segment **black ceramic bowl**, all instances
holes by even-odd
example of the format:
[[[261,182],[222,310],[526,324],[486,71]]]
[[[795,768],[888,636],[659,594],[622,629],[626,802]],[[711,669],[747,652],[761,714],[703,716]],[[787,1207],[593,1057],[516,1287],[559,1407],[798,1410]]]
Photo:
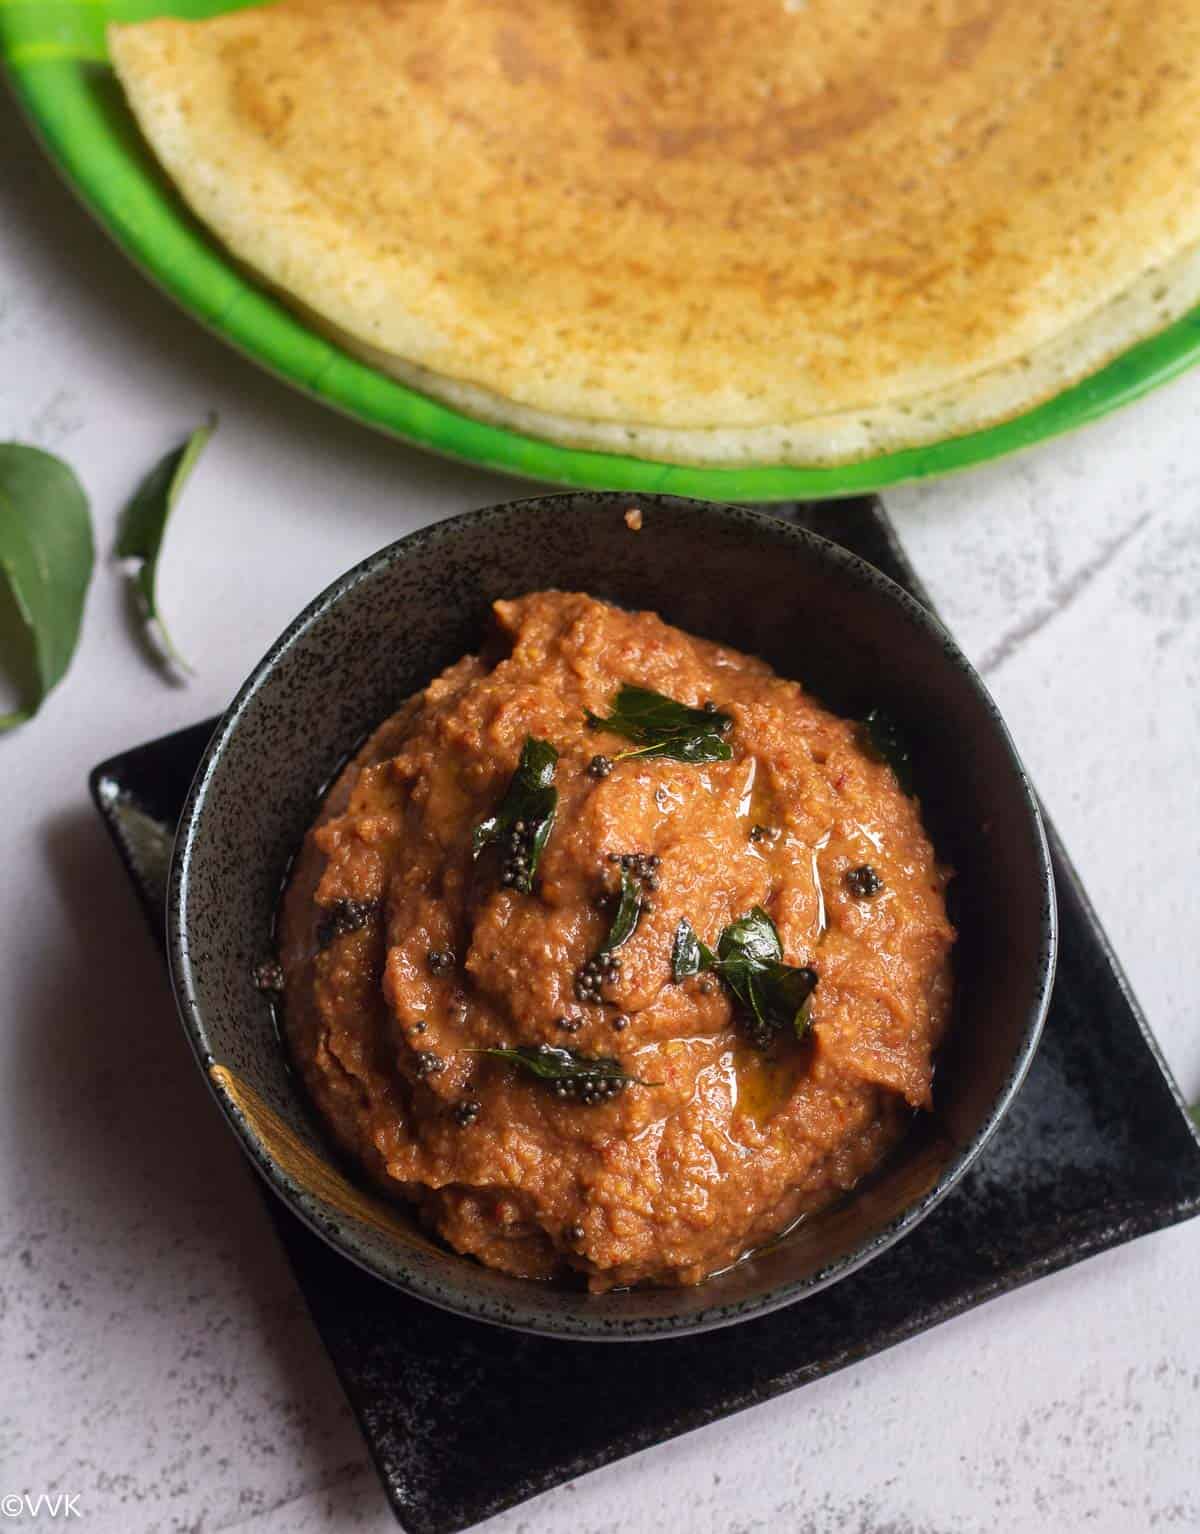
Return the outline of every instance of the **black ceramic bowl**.
[[[789,1304],[851,1272],[904,1235],[950,1190],[985,1146],[1024,1075],[1037,1041],[1052,982],[1055,927],[1052,875],[1037,806],[1004,725],[977,675],[929,612],[877,571],[834,545],[772,517],[745,510],[669,498],[639,497],[645,524],[636,534],[624,525],[628,495],[570,494],[529,500],[455,518],[407,537],[349,571],[300,615],[255,670],[219,726],[200,767],[181,820],[170,880],[168,935],[172,975],[185,1028],[217,1099],[255,1165],[286,1203],[343,1254],[410,1293],[478,1320],[582,1339],[642,1339],[718,1327]],[[936,1109],[869,1183],[777,1244],[697,1288],[636,1290],[595,1296],[502,1275],[436,1245],[398,1208],[353,1182],[329,1151],[292,1074],[251,970],[272,949],[272,919],[285,869],[317,810],[320,790],[368,731],[451,662],[480,646],[491,600],[545,587],[583,590],[632,608],[650,608],[684,629],[757,653],[848,717],[881,705],[899,720],[913,747],[917,790],[939,853],[955,867],[957,1011],[935,1078]]]

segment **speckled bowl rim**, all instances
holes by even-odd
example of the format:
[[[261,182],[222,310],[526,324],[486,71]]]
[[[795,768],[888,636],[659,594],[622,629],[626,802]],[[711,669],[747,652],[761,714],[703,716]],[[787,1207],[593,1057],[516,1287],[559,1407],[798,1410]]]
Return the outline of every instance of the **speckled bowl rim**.
[[[333,1211],[329,1223],[317,1223],[294,1181],[273,1156],[209,1068],[213,1063],[193,974],[187,926],[191,854],[210,785],[221,768],[223,753],[260,687],[308,629],[355,588],[383,568],[413,558],[451,538],[511,516],[522,507],[536,514],[563,502],[593,502],[597,509],[624,506],[628,493],[576,491],[515,500],[456,515],[410,533],[361,561],[335,580],[296,617],[257,664],[218,723],[197,770],[179,822],[170,869],[166,915],[166,940],[171,978],[180,1017],[204,1079],[246,1154],[270,1187],[311,1230],[356,1265],[403,1292],[464,1317],[531,1333],[583,1341],[640,1341],[693,1334],[766,1315],[817,1292],[858,1270],[910,1232],[948,1195],[986,1147],[1023,1082],[1033,1058],[1049,1006],[1056,968],[1058,925],[1053,873],[1039,804],[1005,722],[986,685],[940,621],[922,603],[870,563],[837,544],[780,517],[738,506],[651,494],[637,497],[644,507],[685,504],[699,521],[742,522],[759,534],[787,543],[800,542],[859,586],[872,587],[901,608],[961,671],[979,698],[1024,799],[1040,872],[1039,963],[1024,1030],[1007,1078],[975,1135],[948,1160],[934,1186],[851,1252],[803,1278],[779,1285],[760,1296],[673,1317],[622,1318],[604,1314],[609,1296],[595,1296],[595,1314],[567,1314],[541,1301],[542,1285],[530,1281],[527,1301],[499,1304],[471,1287],[472,1261],[462,1257],[462,1284],[447,1284],[405,1265],[401,1247],[392,1272],[369,1260],[340,1229]]]

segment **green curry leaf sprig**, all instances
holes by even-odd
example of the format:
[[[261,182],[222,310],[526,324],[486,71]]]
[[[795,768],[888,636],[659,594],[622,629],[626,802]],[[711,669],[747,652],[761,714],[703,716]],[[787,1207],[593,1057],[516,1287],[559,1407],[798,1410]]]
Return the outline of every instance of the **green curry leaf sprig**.
[[[634,742],[634,748],[616,757],[618,761],[637,756],[658,757],[691,764],[699,764],[732,759],[732,750],[725,737],[733,726],[732,718],[716,709],[715,705],[697,709],[680,703],[652,690],[631,684],[623,684],[613,700],[608,717],[601,717],[588,709],[586,716],[589,728],[611,732]]]
[[[792,966],[784,962],[782,946],[775,924],[764,909],[756,905],[749,913],[723,928],[715,953],[701,941],[685,917],[677,928],[672,949],[672,974],[675,982],[709,969],[719,976],[734,997],[750,1042],[758,1049],[766,1050],[782,1035],[790,1033],[800,1040],[806,1035],[810,1021],[810,999],[819,979],[816,972],[807,966]]]
[[[557,811],[558,791],[553,785],[559,753],[549,742],[529,736],[525,740],[518,766],[500,803],[494,813],[473,828],[472,853],[474,860],[492,843],[502,843],[505,853],[502,871],[502,883],[523,893],[530,893],[540,859],[554,824]]]

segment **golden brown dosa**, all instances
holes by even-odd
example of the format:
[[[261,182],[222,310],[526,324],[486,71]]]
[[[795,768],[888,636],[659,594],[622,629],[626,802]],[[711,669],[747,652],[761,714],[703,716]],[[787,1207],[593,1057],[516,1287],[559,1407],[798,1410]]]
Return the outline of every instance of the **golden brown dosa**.
[[[288,0],[198,23],[161,20],[109,29],[113,61],[146,137],[194,210],[241,259],[375,363],[472,413],[563,442],[695,462],[831,462],[954,434],[1021,411],[1200,302],[1200,0],[935,0]]]

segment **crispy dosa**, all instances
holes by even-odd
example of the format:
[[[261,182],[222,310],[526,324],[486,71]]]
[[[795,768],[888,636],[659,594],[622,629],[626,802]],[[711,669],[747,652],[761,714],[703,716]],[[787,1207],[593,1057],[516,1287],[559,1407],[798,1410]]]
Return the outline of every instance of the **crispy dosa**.
[[[475,415],[560,442],[692,463],[830,463],[952,436],[1024,411],[1200,302],[1200,0],[1049,0],[1038,6],[983,0],[284,0],[197,23],[163,19],[109,29],[111,57],[146,138],[192,208],[238,258],[372,363]]]

